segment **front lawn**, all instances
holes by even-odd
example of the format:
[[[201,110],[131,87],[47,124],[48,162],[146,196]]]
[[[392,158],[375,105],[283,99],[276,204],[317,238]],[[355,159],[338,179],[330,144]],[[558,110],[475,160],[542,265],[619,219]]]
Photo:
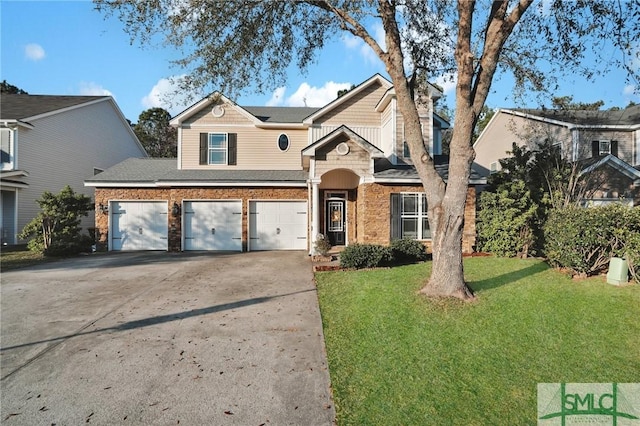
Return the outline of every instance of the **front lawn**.
[[[488,258],[466,258],[465,273],[479,300],[469,303],[452,300],[430,300],[416,294],[429,271],[430,263],[377,270],[316,273],[331,378],[339,425],[521,425],[537,423],[537,384],[547,382],[640,382],[640,285],[617,287],[606,284],[603,278],[575,281],[547,267],[543,262],[531,260]]]

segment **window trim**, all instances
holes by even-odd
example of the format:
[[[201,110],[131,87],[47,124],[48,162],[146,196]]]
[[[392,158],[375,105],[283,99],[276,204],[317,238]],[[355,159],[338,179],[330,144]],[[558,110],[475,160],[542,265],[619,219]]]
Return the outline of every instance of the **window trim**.
[[[612,141],[607,139],[606,139],[602,139],[598,141],[598,146],[599,156],[607,155],[611,154],[612,146],[611,147]],[[603,150],[603,144],[607,144],[608,145],[608,149]]]
[[[290,149],[291,145],[291,140],[287,133],[280,133],[276,141],[276,144],[280,152],[286,152]],[[283,136],[286,137],[287,141],[287,145],[286,149],[282,149],[282,148],[280,145],[280,140]]]
[[[229,149],[229,138],[228,133],[224,132],[208,132],[207,143],[207,165],[214,165],[218,166],[223,165],[228,165]],[[224,148],[211,148],[212,136],[217,136],[224,135]],[[211,156],[212,152],[224,152],[224,162],[211,162]]]
[[[391,227],[392,233],[391,238],[408,238],[419,241],[427,241],[432,239],[431,231],[429,227],[428,218],[428,208],[425,192],[400,192],[391,194],[392,198],[391,206],[391,221],[396,221],[395,226],[392,222]],[[416,233],[415,237],[405,235],[404,219],[415,220],[416,224]],[[416,204],[414,212],[404,212],[405,198],[409,196],[415,197]],[[397,201],[393,201],[393,196],[397,196]],[[394,227],[397,234],[394,237]],[[427,227],[425,230],[425,220]]]

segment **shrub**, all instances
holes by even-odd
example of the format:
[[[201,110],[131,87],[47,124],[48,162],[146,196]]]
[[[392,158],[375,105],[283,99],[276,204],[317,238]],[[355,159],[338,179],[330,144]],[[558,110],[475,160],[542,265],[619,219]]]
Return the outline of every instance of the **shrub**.
[[[534,242],[533,228],[538,206],[531,199],[530,192],[526,187],[524,181],[505,182],[496,192],[483,192],[480,196],[477,227],[478,231],[478,246],[480,250],[490,252],[498,256],[511,257],[521,254],[525,258]]]
[[[419,241],[406,238],[402,239],[397,239],[392,241],[390,247],[394,263],[410,263],[423,261],[427,260],[428,257],[426,249],[423,243]]]
[[[372,244],[354,244],[346,247],[345,248],[340,255],[340,266],[346,268],[353,268],[358,269],[382,266],[391,262],[393,258],[391,249],[388,247]]]
[[[328,252],[331,248],[331,244],[328,238],[323,234],[318,234],[316,241],[314,243],[314,247],[318,254],[323,255],[321,256],[326,256]]]
[[[545,253],[552,266],[568,268],[576,274],[591,275],[603,272],[607,269],[610,258],[614,256],[625,256],[634,269],[632,275],[636,272],[637,264],[640,259],[640,213],[637,208],[630,208],[617,204],[588,208],[571,207],[552,211],[544,227],[545,239]]]

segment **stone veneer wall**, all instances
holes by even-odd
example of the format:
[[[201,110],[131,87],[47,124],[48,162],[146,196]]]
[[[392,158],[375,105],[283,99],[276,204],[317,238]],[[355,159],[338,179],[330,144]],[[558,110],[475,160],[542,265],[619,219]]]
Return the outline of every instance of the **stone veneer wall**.
[[[390,243],[390,198],[391,193],[410,192],[424,192],[423,186],[400,186],[377,184],[361,184],[358,189],[357,206],[357,241],[360,243],[381,244],[385,245]],[[463,233],[463,253],[473,253],[476,240],[476,191],[474,187],[470,187],[467,194],[465,210],[465,221]],[[425,241],[425,245],[430,249],[430,241]]]
[[[243,250],[247,249],[248,235],[248,211],[249,205],[248,200],[308,200],[308,188],[225,188],[95,188],[95,201],[96,205],[102,204],[107,205],[109,201],[134,201],[138,200],[159,201],[168,201],[169,210],[174,202],[181,206],[183,200],[218,200],[241,199],[243,212],[242,223],[242,236]],[[181,225],[182,225],[181,216],[175,217],[169,214],[169,224],[168,241],[169,251],[180,251],[182,238]],[[95,216],[97,245],[99,250],[106,250],[108,242],[108,215],[104,214],[97,210]]]

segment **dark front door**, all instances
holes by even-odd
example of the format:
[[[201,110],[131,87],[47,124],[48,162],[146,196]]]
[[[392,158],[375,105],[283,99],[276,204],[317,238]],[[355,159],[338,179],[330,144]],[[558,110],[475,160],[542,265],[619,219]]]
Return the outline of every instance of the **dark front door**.
[[[326,227],[327,233],[330,243],[334,246],[341,245],[345,245],[345,200],[328,200],[326,204],[326,214],[327,222]]]

